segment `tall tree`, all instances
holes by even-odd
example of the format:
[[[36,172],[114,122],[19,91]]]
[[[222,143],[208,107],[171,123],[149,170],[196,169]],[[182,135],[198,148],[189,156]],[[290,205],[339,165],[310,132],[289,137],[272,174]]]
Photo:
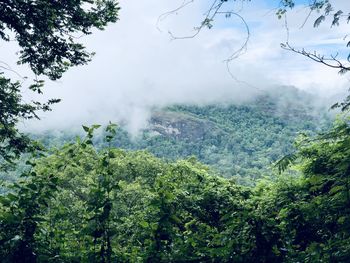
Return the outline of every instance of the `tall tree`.
[[[80,0],[76,1],[28,0],[0,0],[0,39],[4,41],[16,41],[20,47],[18,64],[28,64],[36,76],[46,76],[53,81],[61,78],[63,73],[71,67],[88,63],[94,54],[86,50],[83,44],[79,42],[80,36],[91,34],[93,29],[103,30],[108,23],[117,21],[119,8],[117,0]],[[21,82],[13,82],[3,75],[7,70],[11,70],[5,62],[0,60],[0,153],[2,158],[9,159],[28,148],[28,139],[16,129],[16,124],[22,118],[38,118],[36,110],[50,110],[49,105],[60,100],[52,100],[43,105],[38,102],[25,103],[21,98]],[[28,88],[38,93],[42,93],[43,81],[37,81]]]

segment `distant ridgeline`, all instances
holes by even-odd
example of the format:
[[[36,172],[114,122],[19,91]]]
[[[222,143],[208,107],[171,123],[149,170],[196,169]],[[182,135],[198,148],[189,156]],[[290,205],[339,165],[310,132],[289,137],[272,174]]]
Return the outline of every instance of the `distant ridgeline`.
[[[307,93],[292,87],[280,87],[269,91],[251,101],[241,104],[216,104],[200,106],[190,105],[175,105],[158,111],[154,111],[149,121],[148,128],[136,139],[132,139],[125,129],[121,126],[114,142],[114,146],[126,149],[144,149],[159,157],[173,160],[194,156],[203,163],[210,166],[219,173],[227,177],[236,176],[239,182],[247,183],[262,176],[271,174],[271,164],[293,150],[293,142],[301,131],[312,134],[330,126],[331,118],[327,107],[316,106],[316,98]],[[48,144],[60,144],[74,139],[75,135],[63,130],[59,135],[51,133],[42,134],[34,137]],[[103,135],[97,135],[94,141],[98,147],[103,147]]]

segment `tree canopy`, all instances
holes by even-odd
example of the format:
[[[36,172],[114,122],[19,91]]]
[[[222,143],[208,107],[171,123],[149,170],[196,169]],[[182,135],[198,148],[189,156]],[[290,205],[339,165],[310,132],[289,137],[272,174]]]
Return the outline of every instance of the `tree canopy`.
[[[236,184],[234,180],[219,177],[193,158],[169,163],[143,151],[131,152],[111,147],[110,143],[115,135],[115,126],[109,125],[106,129],[105,141],[108,147],[98,151],[92,144],[93,132],[100,126],[84,127],[87,137],[63,146],[40,158],[29,160],[20,180],[7,189],[7,193],[0,196],[0,256],[4,262],[20,262],[24,258],[29,262],[308,262],[347,262],[350,256],[349,237],[350,216],[349,207],[350,202],[349,177],[349,127],[346,118],[338,121],[329,133],[313,138],[304,138],[294,160],[302,173],[298,176],[284,176],[278,179],[260,181],[256,187],[247,188]]]
[[[75,1],[61,1],[39,0],[24,1],[22,0],[0,1],[0,38],[5,41],[15,40],[20,47],[19,56],[19,64],[28,64],[36,75],[45,75],[54,80],[60,78],[69,67],[84,64],[90,61],[92,53],[88,52],[82,44],[78,42],[81,35],[91,34],[93,28],[103,30],[109,22],[117,22],[119,9],[117,1],[111,0],[105,0],[93,1],[89,0]]]
[[[237,184],[236,180],[220,177],[194,158],[172,161],[157,158],[144,151],[126,151],[113,147],[113,141],[116,137],[118,127],[111,123],[104,129],[103,149],[94,146],[94,133],[101,125],[83,126],[85,137],[43,152],[36,151],[34,155],[26,159],[24,167],[18,174],[17,180],[0,189],[0,262],[40,262],[253,262],[308,262],[349,262],[350,254],[350,125],[348,113],[344,111],[336,121],[331,129],[313,137],[302,136],[297,142],[297,150],[279,161],[277,167],[281,175],[260,180],[255,186],[248,187]],[[35,74],[57,79],[71,66],[84,64],[90,60],[90,54],[69,35],[80,32],[87,35],[92,28],[103,29],[107,23],[116,21],[118,8],[115,1],[18,1],[0,1],[3,18],[1,36],[5,40],[10,40],[12,31],[21,48],[20,63],[28,63]],[[2,157],[10,160],[27,148],[28,138],[18,132],[16,125],[19,119],[37,117],[36,110],[48,110],[53,101],[43,104],[36,102],[29,104],[22,101],[20,90],[21,84],[5,77],[3,73],[0,77],[0,152]],[[327,1],[315,1],[309,6],[318,10],[330,8]],[[294,8],[294,1],[284,0],[279,11],[282,16],[285,8]],[[37,81],[29,88],[40,93],[43,82]],[[213,11],[230,0],[214,1]],[[292,164],[298,174],[283,174]],[[226,115],[217,119],[224,124],[229,120]],[[200,116],[203,112],[195,107],[190,110]],[[203,26],[211,26],[208,19]]]

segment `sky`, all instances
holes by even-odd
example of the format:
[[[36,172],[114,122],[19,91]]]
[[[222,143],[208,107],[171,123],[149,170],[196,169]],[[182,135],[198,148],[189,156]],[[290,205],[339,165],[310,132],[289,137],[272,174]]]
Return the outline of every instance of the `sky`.
[[[280,48],[280,43],[286,41],[287,35],[285,19],[277,20],[274,0],[247,1],[242,4],[229,2],[231,8],[242,16],[249,26],[250,36],[246,52],[229,63],[230,73],[225,62],[245,41],[247,34],[245,27],[241,20],[235,16],[229,18],[217,17],[211,30],[204,29],[196,37],[188,39],[172,39],[169,32],[179,37],[190,36],[203,19],[203,14],[210,4],[210,0],[196,1],[175,13],[168,16],[161,15],[180,6],[183,0],[150,0],[146,1],[128,0],[121,0],[120,20],[103,31],[97,31],[93,34],[81,39],[88,49],[97,52],[90,65],[71,68],[60,81],[52,82],[48,81],[45,88],[45,98],[57,97],[63,100],[49,113],[41,114],[41,121],[22,122],[22,128],[26,130],[63,129],[96,123],[104,124],[109,121],[125,123],[129,131],[135,134],[146,125],[152,109],[176,103],[189,103],[204,104],[220,102],[240,103],[252,98],[270,87],[282,85],[290,85],[328,98],[348,89],[349,75],[341,76],[335,71]],[[315,29],[312,26],[317,14],[311,16],[302,28],[302,24],[307,15],[307,11],[301,4],[286,15],[289,32],[289,41],[293,46],[317,51],[323,54],[330,54],[336,50],[340,50],[342,55],[348,39],[343,39],[347,34],[349,25],[330,28],[330,20]],[[8,51],[1,56],[16,69],[14,53],[19,49],[12,43],[2,43],[0,48]],[[350,10],[350,0],[334,1],[336,6],[344,10]],[[18,70],[24,75],[31,75],[26,68],[22,67]],[[28,91],[24,91],[25,99],[30,100],[33,95]]]

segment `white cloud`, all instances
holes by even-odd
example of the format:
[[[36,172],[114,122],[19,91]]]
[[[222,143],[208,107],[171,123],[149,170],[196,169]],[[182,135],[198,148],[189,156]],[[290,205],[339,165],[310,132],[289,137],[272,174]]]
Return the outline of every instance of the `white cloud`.
[[[235,49],[239,48],[244,39],[246,33],[242,24],[235,18],[217,21],[220,26],[202,32],[193,39],[170,41],[167,30],[171,30],[179,35],[185,35],[193,32],[193,27],[198,25],[202,18],[203,2],[198,2],[181,11],[178,15],[170,16],[160,23],[161,32],[157,29],[156,24],[159,15],[179,5],[183,1],[165,0],[150,0],[146,1],[122,0],[121,5],[120,21],[106,30],[85,38],[86,45],[97,53],[93,61],[87,66],[72,69],[58,82],[48,84],[45,90],[47,97],[59,97],[64,100],[55,107],[53,112],[44,115],[42,120],[24,124],[26,128],[34,129],[51,128],[64,128],[89,123],[105,123],[109,121],[126,121],[131,132],[135,132],[144,126],[149,115],[149,109],[155,106],[162,106],[173,103],[206,103],[224,100],[241,101],[256,93],[255,89],[233,80],[226,70],[226,66],[223,62]],[[294,85],[303,89],[310,89],[329,94],[336,89],[341,89],[348,85],[348,80],[337,73],[290,52],[282,50],[278,45],[285,40],[286,33],[283,21],[279,21],[272,12],[251,3],[244,6],[242,14],[251,26],[251,37],[247,52],[237,60],[232,61],[230,68],[235,77],[259,89],[263,89],[273,85]],[[314,46],[320,44],[340,43],[346,29],[342,27],[330,29],[328,25],[323,25],[315,31],[308,23],[303,29],[299,29],[301,19],[306,16],[304,10],[297,8],[289,14],[290,40],[298,46]]]

